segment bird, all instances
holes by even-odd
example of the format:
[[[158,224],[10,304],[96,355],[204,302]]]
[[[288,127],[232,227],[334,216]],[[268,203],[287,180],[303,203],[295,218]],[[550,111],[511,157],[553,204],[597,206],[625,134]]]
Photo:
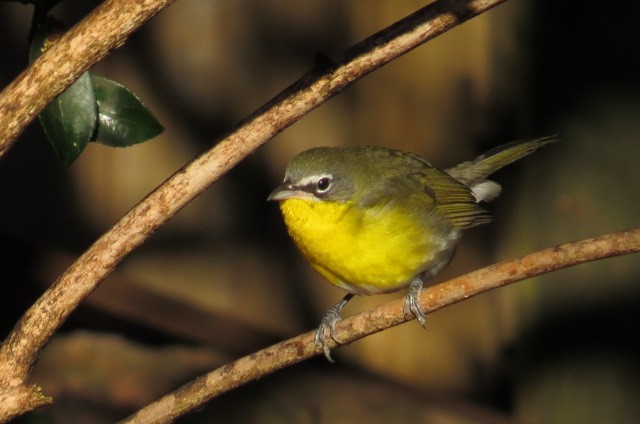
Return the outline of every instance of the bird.
[[[269,194],[268,201],[278,201],[288,233],[312,267],[330,283],[346,291],[346,295],[324,315],[316,332],[314,341],[317,349],[321,349],[328,360],[333,363],[326,336],[341,344],[335,332],[335,323],[340,320],[343,307],[356,295],[371,295],[394,292],[408,287],[404,310],[405,316],[412,314],[422,326],[426,327],[426,316],[419,304],[419,295],[425,283],[433,279],[452,259],[463,230],[490,222],[493,216],[479,204],[490,202],[500,194],[502,186],[486,177],[503,167],[551,143],[558,141],[557,135],[541,138],[514,142],[499,146],[474,159],[444,170],[438,169],[416,154],[383,147],[369,146],[341,147],[317,147],[301,152],[288,163],[283,182]]]

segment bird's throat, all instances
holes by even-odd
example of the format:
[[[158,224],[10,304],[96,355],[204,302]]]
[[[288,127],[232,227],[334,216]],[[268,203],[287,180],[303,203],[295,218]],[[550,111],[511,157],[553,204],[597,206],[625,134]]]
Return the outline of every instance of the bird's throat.
[[[289,233],[304,255],[318,272],[333,284],[351,292],[361,294],[369,294],[391,292],[406,286],[420,272],[434,265],[432,261],[436,260],[440,249],[422,232],[424,228],[404,211],[391,209],[382,211],[364,209],[348,202],[344,203],[321,201],[309,201],[301,199],[286,199],[280,205]]]

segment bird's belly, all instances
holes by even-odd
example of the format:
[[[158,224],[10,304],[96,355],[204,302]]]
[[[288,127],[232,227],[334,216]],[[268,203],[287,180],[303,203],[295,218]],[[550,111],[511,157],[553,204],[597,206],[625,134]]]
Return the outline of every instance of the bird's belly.
[[[330,282],[348,291],[359,294],[369,294],[391,292],[407,286],[416,275],[433,268],[445,265],[451,255],[444,251],[453,250],[453,245],[442,238],[439,233],[431,232],[427,225],[404,211],[367,211],[357,210],[349,204],[322,202],[313,202],[297,199],[292,199],[281,202],[281,207],[290,235],[314,268]]]

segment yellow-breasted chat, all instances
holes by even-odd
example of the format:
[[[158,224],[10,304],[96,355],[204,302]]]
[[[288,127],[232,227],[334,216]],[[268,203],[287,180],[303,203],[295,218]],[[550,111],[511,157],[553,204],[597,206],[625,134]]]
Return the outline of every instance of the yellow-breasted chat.
[[[463,230],[490,221],[492,215],[478,204],[494,200],[500,193],[502,186],[486,178],[499,169],[558,139],[554,137],[512,143],[498,147],[472,160],[444,170],[439,170],[415,154],[379,147],[366,146],[345,148],[319,147],[302,152],[288,164],[283,183],[270,194],[268,200],[278,201],[288,232],[313,268],[331,283],[347,291],[347,295],[324,315],[314,340],[331,362],[330,352],[326,341],[327,334],[340,344],[335,334],[335,325],[345,304],[356,295],[386,293],[409,287],[405,305],[405,314],[412,313],[424,327],[427,318],[418,303],[418,297],[425,282],[431,279],[451,261]]]

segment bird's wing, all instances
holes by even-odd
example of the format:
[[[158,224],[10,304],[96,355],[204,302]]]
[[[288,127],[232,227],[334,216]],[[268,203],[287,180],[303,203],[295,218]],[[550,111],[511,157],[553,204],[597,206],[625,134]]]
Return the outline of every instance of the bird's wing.
[[[439,212],[451,223],[454,228],[464,229],[485,223],[491,221],[491,216],[489,212],[478,205],[477,201],[470,188],[456,180],[446,173],[434,168],[426,169],[423,179],[423,185],[432,192],[435,199],[435,209]]]
[[[419,170],[413,169],[409,170],[404,174],[382,180],[370,185],[369,190],[360,200],[361,206],[366,209],[373,207],[400,207],[412,214],[424,214],[425,220],[433,219],[434,213],[438,213],[448,221],[452,227],[462,229],[491,221],[491,215],[484,209],[479,207],[470,189],[447,174],[432,167],[423,167]]]

